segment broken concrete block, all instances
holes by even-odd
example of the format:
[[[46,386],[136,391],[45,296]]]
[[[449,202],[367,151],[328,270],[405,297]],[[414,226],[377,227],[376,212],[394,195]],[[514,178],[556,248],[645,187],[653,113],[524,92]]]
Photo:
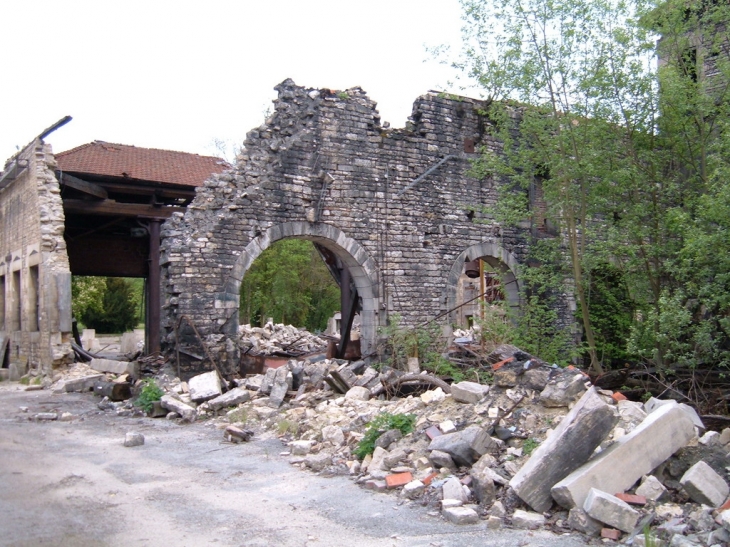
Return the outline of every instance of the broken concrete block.
[[[449,453],[456,464],[462,466],[471,466],[477,459],[488,451],[494,444],[494,440],[490,437],[485,429],[479,426],[474,425],[460,431],[440,436],[432,440],[427,450],[438,450]]]
[[[127,432],[125,436],[124,445],[126,447],[131,447],[140,446],[144,444],[145,440],[144,436],[140,433],[136,432]]]
[[[373,452],[371,461],[367,467],[367,471],[373,478],[382,479],[388,474],[388,470],[385,467],[384,460],[388,453],[389,452],[381,447],[375,447]]]
[[[572,529],[587,535],[590,536],[596,536],[600,534],[603,524],[589,516],[582,508],[575,507],[570,509],[568,517],[568,526]]]
[[[217,371],[212,371],[194,376],[188,382],[190,393],[191,401],[198,403],[204,402],[219,396],[222,394],[221,386],[219,377]]]
[[[329,425],[322,428],[322,435],[323,441],[329,442],[338,447],[343,445],[345,441],[345,437],[343,431],[339,426]]]
[[[429,454],[429,459],[432,464],[435,468],[441,468],[445,467],[451,469],[455,468],[456,465],[450,454],[439,450],[434,450]]]
[[[583,504],[583,508],[589,516],[608,525],[628,533],[633,531],[640,517],[640,513],[631,507],[625,502],[619,499],[614,496],[601,491],[595,488],[591,488]]]
[[[495,472],[486,465],[485,457],[490,455],[485,455],[473,465],[469,473],[473,481],[472,489],[481,506],[488,506],[494,501],[496,492],[494,477]]]
[[[345,399],[350,399],[366,401],[370,399],[371,394],[369,389],[363,386],[356,386],[349,389],[345,395]]]
[[[196,410],[192,407],[168,394],[162,396],[160,401],[163,408],[177,413],[186,421],[191,422],[195,420],[196,414]]]
[[[541,514],[526,511],[518,509],[513,514],[512,519],[512,523],[515,528],[532,530],[533,529],[541,528],[545,523],[545,517]]]
[[[316,472],[322,471],[326,467],[332,464],[332,457],[329,453],[321,452],[317,454],[310,454],[306,456],[303,463],[307,467]]]
[[[583,505],[590,489],[594,488],[606,492],[623,492],[632,486],[638,479],[652,470],[689,442],[694,436],[694,426],[687,413],[676,405],[663,406],[651,414],[636,428],[555,485],[551,490],[553,498],[561,505],[567,508]]]
[[[586,379],[582,374],[569,370],[563,370],[556,376],[550,380],[540,395],[540,402],[547,407],[566,407],[580,396],[586,389],[585,385]]]
[[[456,427],[452,420],[443,420],[438,426],[438,427],[442,434],[446,434],[455,432],[456,431]]]
[[[451,507],[442,509],[442,514],[446,520],[452,523],[460,525],[469,524],[476,524],[479,520],[479,516],[474,509],[467,507]]]
[[[400,462],[407,459],[407,454],[405,450],[401,448],[397,448],[394,450],[389,452],[384,456],[383,461],[383,467],[387,469],[391,469],[398,465],[399,461]]]
[[[250,394],[248,390],[240,387],[238,387],[208,401],[208,407],[213,410],[217,410],[238,405],[238,404],[246,402],[250,400]]]
[[[691,419],[693,423],[700,431],[704,431],[705,427],[701,419],[695,409],[683,403],[678,404],[676,401],[670,399],[664,400],[657,399],[652,397],[644,403],[644,409],[648,415],[650,414],[663,406],[669,405],[672,406],[677,406],[687,413],[688,417]]]
[[[552,368],[545,366],[541,366],[539,367],[531,368],[524,373],[521,378],[521,383],[525,388],[534,390],[540,392],[544,390],[550,378]]]
[[[420,395],[420,399],[427,405],[437,403],[442,401],[445,399],[446,395],[440,387],[433,390],[429,390]]]
[[[708,505],[712,507],[718,507],[724,503],[730,493],[730,489],[724,479],[711,468],[708,464],[703,461],[699,461],[686,472],[679,481],[692,500],[698,503]]]
[[[643,496],[647,499],[653,501],[658,501],[666,494],[667,490],[657,478],[652,475],[647,475],[643,477],[641,484],[636,490],[636,494]]]
[[[720,433],[713,431],[708,431],[699,439],[699,443],[705,446],[713,446],[720,445]]]
[[[551,488],[588,460],[595,450],[615,425],[617,420],[613,409],[596,393],[595,388],[590,388],[563,419],[550,436],[534,450],[529,459],[510,481],[510,485],[521,499],[537,512],[546,512],[553,503]]]
[[[474,404],[480,401],[489,391],[489,386],[480,384],[475,382],[463,381],[462,382],[451,384],[451,393],[452,397],[456,402],[470,404]]]
[[[404,496],[409,499],[415,499],[421,496],[425,490],[426,486],[422,481],[418,480],[412,480],[404,486],[402,492]]]
[[[293,382],[293,375],[287,367],[282,367],[277,368],[274,378],[274,382],[269,395],[268,405],[273,408],[279,408],[282,404],[288,392],[292,390]]]
[[[78,378],[65,380],[64,386],[65,392],[84,392],[93,390],[96,383],[104,378],[104,374],[96,374]]]
[[[278,369],[268,368],[265,372],[263,377],[261,380],[259,391],[266,396],[270,394],[274,384],[274,380]]]
[[[465,503],[468,499],[463,486],[457,477],[452,476],[446,480],[442,486],[442,499],[454,499]]]
[[[107,359],[92,359],[88,367],[100,372],[106,372],[116,374],[133,374],[134,368],[130,362]]]
[[[316,443],[312,440],[297,440],[289,443],[291,455],[306,455],[310,453],[313,445]]]
[[[626,400],[622,400],[618,402],[617,406],[620,418],[624,422],[636,424],[641,423],[646,418],[647,414],[643,409],[642,403]]]
[[[399,429],[391,429],[383,433],[377,438],[375,442],[375,446],[379,446],[387,450],[390,446],[390,445],[399,440],[402,439],[403,435]]]

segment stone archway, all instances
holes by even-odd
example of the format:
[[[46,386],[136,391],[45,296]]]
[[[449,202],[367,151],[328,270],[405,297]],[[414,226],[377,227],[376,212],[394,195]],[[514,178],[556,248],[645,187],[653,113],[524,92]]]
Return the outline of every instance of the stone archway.
[[[312,241],[330,250],[346,265],[362,301],[361,322],[361,349],[364,356],[370,353],[375,349],[377,335],[379,302],[378,273],[376,265],[362,246],[339,229],[329,224],[304,222],[280,223],[269,228],[250,241],[236,261],[226,285],[226,294],[238,296],[243,277],[258,256],[276,241],[289,238],[298,238]],[[237,329],[237,305],[234,315]]]
[[[458,298],[458,284],[466,261],[480,258],[501,274],[502,286],[510,311],[514,314],[518,314],[521,306],[520,293],[520,284],[517,275],[519,264],[517,260],[513,255],[498,244],[485,241],[468,247],[457,256],[449,273],[446,291],[447,310],[450,310],[449,318],[452,323],[455,316],[454,308],[459,305]]]

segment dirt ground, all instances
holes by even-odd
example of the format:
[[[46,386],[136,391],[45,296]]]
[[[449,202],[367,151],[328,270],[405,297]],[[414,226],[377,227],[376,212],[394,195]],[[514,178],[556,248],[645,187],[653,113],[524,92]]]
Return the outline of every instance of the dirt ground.
[[[581,535],[556,536],[545,531],[487,530],[486,523],[464,526],[450,524],[421,506],[402,502],[396,495],[364,491],[346,477],[321,477],[290,466],[279,439],[255,437],[250,443],[235,445],[223,443],[222,432],[205,422],[182,426],[163,419],[121,417],[98,410],[93,394],[53,394],[48,391],[26,391],[18,383],[0,383],[0,546],[113,546],[173,544],[177,547],[212,545],[222,546],[383,546],[466,547],[475,546],[572,547],[587,544]],[[38,412],[69,412],[75,416],[71,421],[32,421]],[[127,431],[138,431],[145,436],[145,445],[126,449],[122,444]]]

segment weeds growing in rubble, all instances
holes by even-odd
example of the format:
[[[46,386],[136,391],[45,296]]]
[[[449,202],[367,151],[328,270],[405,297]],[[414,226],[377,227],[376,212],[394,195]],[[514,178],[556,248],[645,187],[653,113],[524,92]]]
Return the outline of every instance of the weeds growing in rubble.
[[[299,425],[295,422],[287,419],[281,419],[277,424],[277,432],[279,435],[283,435],[287,434],[296,435],[299,429]]]
[[[522,446],[522,450],[524,455],[529,455],[538,447],[539,443],[536,439],[532,438],[527,438],[524,442]]]
[[[153,379],[148,378],[143,381],[141,390],[136,402],[134,404],[139,407],[147,413],[152,411],[155,401],[159,401],[164,394],[163,390],[158,386]]]
[[[248,413],[247,409],[243,408],[238,408],[228,413],[229,422],[233,423],[241,423],[245,425],[248,420]]]
[[[384,433],[392,429],[399,429],[404,436],[414,430],[416,420],[416,416],[411,414],[392,414],[385,412],[376,416],[367,426],[364,436],[354,451],[354,455],[362,460],[368,455],[374,452],[376,440]]]

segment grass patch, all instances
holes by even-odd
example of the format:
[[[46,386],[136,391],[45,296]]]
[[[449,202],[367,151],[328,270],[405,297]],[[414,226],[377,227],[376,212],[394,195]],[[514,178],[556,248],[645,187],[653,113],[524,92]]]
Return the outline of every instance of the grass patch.
[[[412,432],[415,426],[416,416],[411,414],[392,414],[385,412],[377,415],[368,425],[364,437],[353,452],[355,456],[362,460],[368,455],[373,453],[376,440],[385,432],[392,429],[399,429],[403,435]]]
[[[157,385],[153,379],[149,378],[143,381],[142,388],[138,397],[134,404],[134,405],[139,407],[147,413],[151,412],[154,406],[154,402],[160,400],[164,394],[164,391]]]

